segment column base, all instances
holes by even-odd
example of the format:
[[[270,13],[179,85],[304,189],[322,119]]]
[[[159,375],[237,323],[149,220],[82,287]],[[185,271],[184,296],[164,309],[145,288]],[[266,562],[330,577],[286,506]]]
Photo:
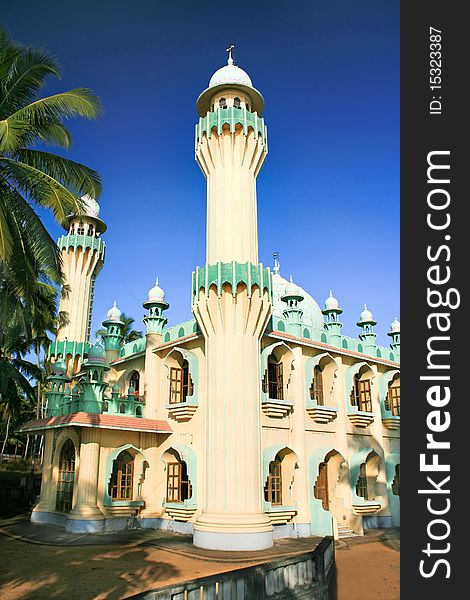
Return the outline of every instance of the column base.
[[[193,544],[198,547],[215,550],[236,551],[263,550],[273,546],[273,527],[268,516],[263,513],[239,514],[213,514],[203,513],[197,517],[194,527]]]

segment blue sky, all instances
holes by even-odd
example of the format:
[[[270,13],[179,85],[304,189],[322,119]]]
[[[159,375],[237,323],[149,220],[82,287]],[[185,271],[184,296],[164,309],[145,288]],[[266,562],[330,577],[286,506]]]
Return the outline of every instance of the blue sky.
[[[2,0],[1,24],[20,42],[46,47],[58,57],[63,69],[63,81],[51,81],[44,94],[86,85],[102,98],[106,114],[99,122],[73,121],[74,146],[69,156],[100,171],[104,184],[100,215],[108,224],[106,262],[96,284],[93,324],[95,332],[115,299],[122,310],[133,316],[142,331],[143,302],[158,273],[169,304],[169,326],[191,318],[191,271],[205,261],[205,180],[194,159],[195,100],[208,83],[212,73],[226,62],[225,47],[234,42],[236,64],[245,69],[266,99],[265,118],[268,127],[269,155],[257,181],[260,261],[272,265],[272,252],[280,252],[281,272],[307,289],[322,307],[331,287],[343,309],[344,334],[357,336],[356,323],[365,301],[378,321],[379,342],[388,345],[386,333],[395,314],[399,317],[399,1],[395,0],[248,2],[182,1],[172,4],[158,0],[79,2]],[[45,218],[53,237],[61,234],[59,226]]]

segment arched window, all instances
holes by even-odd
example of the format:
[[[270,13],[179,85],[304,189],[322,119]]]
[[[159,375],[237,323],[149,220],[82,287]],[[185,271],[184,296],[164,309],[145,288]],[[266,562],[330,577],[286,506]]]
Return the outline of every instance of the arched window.
[[[170,390],[169,403],[172,404],[186,402],[188,396],[193,394],[191,378],[189,370],[189,364],[187,360],[183,360],[181,368],[175,367],[170,367]]]
[[[360,374],[355,374],[353,385],[350,395],[350,400],[351,406],[357,406],[359,411],[364,412],[372,412],[371,379],[361,379]]]
[[[386,410],[391,411],[393,416],[400,416],[400,378],[398,374],[397,374],[388,385],[388,392],[385,401],[385,406]]]
[[[395,476],[391,486],[392,492],[395,495],[400,496],[400,464],[396,464],[395,467]]]
[[[183,461],[179,461],[175,462],[171,462],[167,464],[167,493],[166,502],[182,502],[191,497],[192,493],[191,483],[188,476],[186,463]]]
[[[367,500],[369,499],[368,488],[366,469],[366,463],[362,463],[360,466],[359,476],[356,487],[356,492],[357,496],[361,497]]]
[[[120,414],[125,414],[126,410],[125,404],[121,404],[119,410]]]
[[[321,500],[323,509],[328,511],[329,509],[328,477],[328,466],[327,462],[320,462],[319,467],[318,476],[314,486],[314,497]]]
[[[130,378],[130,384],[134,389],[134,396],[138,397],[140,394],[140,375],[138,371],[133,371]]]
[[[136,416],[138,417],[142,417],[142,408],[141,406],[137,406],[136,409]]]
[[[87,231],[87,235],[89,236],[93,236],[94,230],[93,226],[91,225],[89,225]]]
[[[224,109],[228,108],[227,107],[226,99],[225,98],[221,98],[219,101],[219,108]]]
[[[282,362],[277,362],[276,358],[272,355],[268,358],[267,371],[263,380],[263,392],[268,392],[269,399],[274,399],[283,400],[284,395],[283,390],[283,367]]]
[[[58,478],[56,498],[56,510],[62,512],[70,512],[72,507],[74,480],[75,468],[75,447],[72,440],[68,439],[62,447],[59,460]]]
[[[273,505],[282,505],[282,484],[281,461],[278,455],[276,455],[275,460],[270,462],[269,467],[269,471],[267,481],[265,487],[265,500]]]
[[[320,366],[316,365],[314,369],[314,376],[312,384],[310,388],[310,396],[312,400],[316,401],[317,405],[324,406],[323,381],[322,371]]]
[[[81,221],[78,225],[77,230],[77,235],[84,235],[85,232],[84,225]]]
[[[128,451],[122,451],[113,462],[111,478],[109,486],[109,494],[113,500],[132,500],[133,494],[133,476],[134,458]]]
[[[241,108],[241,104],[240,99],[241,98],[235,97],[233,103],[234,108]]]
[[[108,412],[109,408],[109,405],[107,401],[104,401],[103,404],[103,412]]]

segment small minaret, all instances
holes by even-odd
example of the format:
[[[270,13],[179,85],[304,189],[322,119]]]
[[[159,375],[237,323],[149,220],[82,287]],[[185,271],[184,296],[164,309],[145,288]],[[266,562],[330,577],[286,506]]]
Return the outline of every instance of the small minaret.
[[[108,311],[106,320],[101,323],[106,330],[106,332],[102,336],[107,358],[110,363],[118,357],[120,348],[123,341],[123,332],[124,324],[121,319],[122,313],[118,307],[115,300],[113,305]]]
[[[392,338],[391,341],[390,348],[393,350],[395,358],[399,359],[400,355],[400,323],[396,316],[390,325],[390,331],[386,334]]]
[[[341,332],[342,324],[339,319],[339,317],[343,312],[339,305],[338,300],[333,295],[331,289],[329,296],[325,301],[325,309],[321,312],[325,317],[324,328],[327,333],[329,343],[339,347],[341,346],[342,336]]]
[[[162,313],[169,308],[169,304],[165,300],[165,295],[163,289],[159,285],[158,276],[155,285],[155,286],[148,291],[148,300],[143,303],[143,307],[149,311],[143,320],[145,326],[147,335],[158,334],[162,335],[163,327],[167,324],[167,319]]]
[[[300,307],[299,304],[304,298],[300,291],[299,287],[294,282],[291,274],[290,278],[290,282],[286,285],[284,293],[281,299],[287,305],[283,312],[283,316],[287,321],[288,332],[295,336],[300,337],[302,333],[302,321],[303,311]]]
[[[46,392],[47,404],[47,416],[57,416],[62,414],[63,405],[66,385],[70,383],[71,379],[67,375],[67,366],[60,356],[52,365],[52,374],[46,379],[49,383],[48,391]]]
[[[373,319],[373,314],[367,308],[366,304],[364,304],[364,309],[360,316],[360,320],[356,325],[362,329],[361,333],[358,338],[363,342],[363,348],[365,353],[370,353],[375,351],[376,345],[376,339],[377,335],[373,327],[377,324]]]
[[[80,399],[80,410],[89,413],[101,413],[102,411],[104,390],[108,387],[108,383],[104,383],[104,373],[110,369],[109,365],[106,358],[106,351],[104,347],[97,343],[89,348],[87,360],[83,360],[82,369],[85,373],[84,378],[80,380],[80,385],[82,392]]]
[[[105,258],[105,243],[100,237],[106,230],[106,225],[99,217],[100,208],[97,202],[89,196],[83,196],[82,200],[84,204],[83,214],[68,215],[68,233],[59,238],[58,245],[61,254],[63,271],[65,279],[66,291],[60,296],[59,310],[67,313],[69,322],[58,330],[56,341],[50,350],[57,356],[60,352],[63,356],[72,355],[73,364],[67,364],[69,374],[72,375],[80,370],[81,361],[90,341],[90,337],[95,280],[103,266]]]

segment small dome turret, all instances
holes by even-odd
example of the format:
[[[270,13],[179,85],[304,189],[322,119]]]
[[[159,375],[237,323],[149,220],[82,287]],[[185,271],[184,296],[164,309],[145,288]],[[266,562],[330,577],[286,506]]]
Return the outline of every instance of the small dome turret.
[[[328,310],[338,310],[339,308],[339,303],[337,299],[333,296],[332,290],[330,290],[330,292],[329,296],[325,301],[325,309]]]
[[[163,289],[159,286],[159,281],[157,276],[155,286],[150,289],[148,293],[148,302],[157,302],[161,303],[165,302],[165,294]]]
[[[96,200],[89,195],[81,196],[83,203],[85,215],[95,218],[99,218],[100,210],[100,206]]]
[[[67,371],[67,366],[65,362],[64,362],[62,358],[59,358],[53,363],[52,368],[52,375],[57,376],[65,376]]]
[[[107,315],[107,320],[114,321],[120,321],[121,319],[122,312],[121,311],[117,306],[116,301],[114,301],[114,303],[112,307],[108,310]]]
[[[400,323],[397,318],[398,317],[395,317],[391,324],[390,329],[390,333],[400,333]]]
[[[96,343],[90,347],[88,351],[88,355],[87,360],[88,363],[106,363],[106,350],[100,343]]]
[[[373,322],[373,315],[369,309],[368,309],[366,304],[364,304],[364,310],[361,312],[360,317],[360,323],[371,322]]]
[[[284,293],[280,300],[286,301],[290,298],[296,299],[299,301],[303,300],[304,298],[303,294],[302,294],[298,285],[294,283],[292,274],[289,281],[285,287]]]

